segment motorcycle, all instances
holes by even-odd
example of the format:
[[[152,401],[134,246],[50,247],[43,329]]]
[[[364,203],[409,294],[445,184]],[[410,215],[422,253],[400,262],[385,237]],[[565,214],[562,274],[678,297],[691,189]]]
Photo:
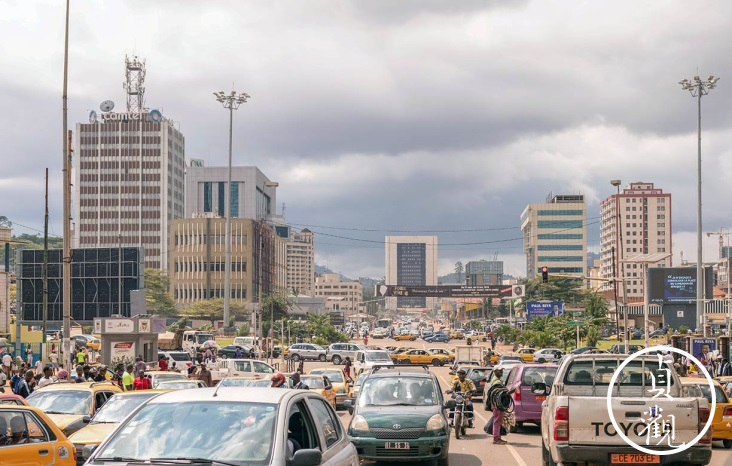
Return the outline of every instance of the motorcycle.
[[[458,439],[466,435],[466,430],[469,426],[470,419],[468,417],[469,413],[466,409],[467,401],[466,394],[459,392],[454,392],[449,390],[445,393],[452,394],[452,398],[454,398],[456,402],[456,407],[452,410],[453,418],[453,422],[455,433],[455,438]]]

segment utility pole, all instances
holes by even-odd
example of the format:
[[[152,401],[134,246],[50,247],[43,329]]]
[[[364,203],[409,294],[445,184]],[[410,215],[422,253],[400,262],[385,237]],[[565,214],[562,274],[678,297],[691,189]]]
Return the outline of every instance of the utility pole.
[[[63,246],[62,264],[63,328],[62,327],[64,352],[62,361],[68,364],[71,351],[70,321],[71,315],[71,252],[70,243],[71,239],[70,230],[70,205],[71,201],[70,182],[71,133],[68,129],[68,111],[67,107],[68,71],[69,27],[69,18],[70,0],[66,0],[64,59],[62,98],[63,158]]]
[[[49,219],[48,198],[48,168],[46,168],[45,177],[45,200],[44,223],[44,238],[42,278],[43,286],[42,306],[43,316],[43,330],[42,341],[44,344],[40,351],[40,355],[42,359],[45,348],[47,329],[48,291],[48,223]]]

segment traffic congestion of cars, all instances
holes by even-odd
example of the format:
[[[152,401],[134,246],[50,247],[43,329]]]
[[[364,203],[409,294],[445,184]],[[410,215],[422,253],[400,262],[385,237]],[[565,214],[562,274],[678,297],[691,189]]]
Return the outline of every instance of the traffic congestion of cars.
[[[594,464],[660,464],[654,455],[635,457],[633,451],[610,435],[569,435],[568,431],[580,432],[587,419],[605,423],[600,405],[606,400],[587,388],[606,382],[605,378],[623,357],[588,346],[566,353],[558,348],[524,348],[482,345],[480,333],[452,332],[453,336],[463,336],[451,346],[435,346],[434,335],[444,334],[441,328],[416,342],[411,331],[393,335],[409,335],[408,346],[374,349],[358,342],[334,343],[327,347],[301,342],[284,349],[282,363],[227,357],[220,360],[214,387],[187,375],[185,359],[179,356],[181,372],[148,370],[151,389],[125,391],[112,382],[55,383],[36,389],[27,399],[11,393],[0,394],[0,430],[9,440],[0,439],[0,464],[123,465],[151,464],[260,465],[359,465],[373,461],[404,461],[444,466],[464,464],[456,451],[474,449],[463,442],[476,442],[477,448],[487,448],[481,422],[493,415],[490,388],[496,378],[510,391],[511,421],[506,434],[511,446],[514,435],[536,446],[534,451],[523,451],[519,441],[513,449],[529,459],[518,465],[539,464],[547,466],[590,461]],[[732,449],[732,401],[728,395],[732,378],[715,380],[713,390],[718,408],[709,414],[712,393],[702,378],[674,378],[678,396],[703,418],[705,410],[713,419],[708,438],[691,449],[689,464],[711,464],[713,441]],[[484,415],[472,409],[471,425],[466,428],[453,423],[453,413],[466,407],[465,400],[482,404]],[[636,372],[632,369],[618,395],[635,404]],[[502,454],[497,450],[482,456],[479,464],[511,464],[511,456],[492,462]],[[702,423],[679,422],[681,438],[692,436]],[[452,389],[463,375],[474,387],[471,393],[455,393]],[[281,375],[284,389],[299,381],[306,390],[277,390],[272,387]],[[46,454],[34,459],[20,446],[31,443]],[[298,379],[279,368],[299,366],[304,368]],[[21,463],[5,462],[6,454],[23,459]],[[24,442],[13,443],[18,436],[24,436]],[[679,410],[668,404],[663,409]]]

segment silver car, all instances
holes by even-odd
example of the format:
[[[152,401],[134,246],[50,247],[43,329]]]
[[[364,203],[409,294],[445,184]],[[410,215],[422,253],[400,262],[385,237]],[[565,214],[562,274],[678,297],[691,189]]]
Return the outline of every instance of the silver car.
[[[325,398],[310,390],[285,390],[266,388],[221,387],[171,391],[155,397],[132,414],[114,430],[98,448],[84,447],[85,465],[118,466],[137,464],[156,458],[165,464],[165,459],[178,463],[205,464],[239,464],[276,465],[297,464],[339,466],[359,466],[359,459],[355,448],[348,438],[337,415]]]
[[[289,347],[287,358],[297,361],[301,360],[318,360],[322,362],[326,362],[326,349],[318,345],[307,343],[297,343]]]
[[[326,349],[326,360],[331,361],[336,365],[342,364],[346,357],[349,357],[352,362],[353,362],[357,351],[367,349],[363,345],[359,345],[350,343],[333,343]]]

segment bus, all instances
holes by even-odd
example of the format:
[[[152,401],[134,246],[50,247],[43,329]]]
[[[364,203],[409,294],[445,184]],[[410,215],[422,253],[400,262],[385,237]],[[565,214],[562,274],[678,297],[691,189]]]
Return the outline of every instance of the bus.
[[[383,319],[378,319],[375,323],[375,327],[378,328],[389,328],[392,324],[392,319],[389,319],[385,318]]]

